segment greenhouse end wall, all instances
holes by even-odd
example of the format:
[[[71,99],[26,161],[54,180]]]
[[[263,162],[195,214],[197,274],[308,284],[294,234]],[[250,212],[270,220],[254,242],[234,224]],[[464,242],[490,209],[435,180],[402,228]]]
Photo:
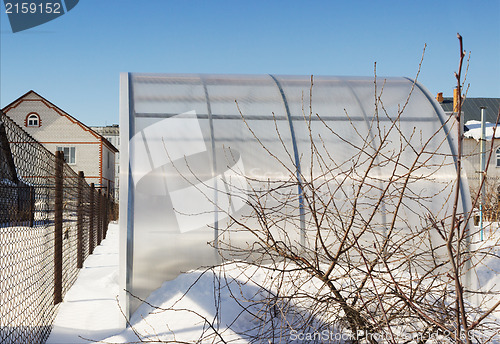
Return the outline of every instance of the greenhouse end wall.
[[[397,118],[399,135],[413,137],[417,131],[422,141],[438,154],[429,163],[433,180],[424,180],[414,185],[414,192],[433,199],[424,205],[408,200],[407,211],[403,215],[408,223],[417,223],[426,210],[443,217],[449,216],[449,199],[438,191],[449,190],[455,177],[456,137],[453,125],[425,88],[407,78],[387,78],[379,81],[378,90],[373,78],[316,76],[313,80],[307,76],[154,74],[122,73],[120,83],[121,170],[120,201],[120,263],[121,290],[128,290],[120,295],[120,303],[129,316],[140,304],[135,297],[145,299],[165,281],[174,279],[182,272],[216,264],[225,259],[243,259],[236,254],[223,252],[218,245],[230,235],[225,231],[235,218],[245,217],[252,211],[249,205],[252,190],[258,190],[271,180],[294,180],[298,182],[291,192],[290,220],[286,240],[300,248],[309,245],[307,220],[301,183],[321,176],[324,171],[316,165],[310,155],[311,141],[315,142],[319,155],[333,156],[339,161],[348,161],[357,153],[355,147],[364,147],[368,154],[372,148],[366,141],[374,139]],[[250,233],[240,231],[231,235],[232,245],[250,247],[253,239]],[[383,100],[377,132],[374,123],[375,94],[379,94]],[[393,205],[385,204],[377,219],[382,231]],[[464,178],[460,205],[463,210],[470,208],[466,182]],[[397,149],[401,139],[392,135],[388,140],[389,149]],[[389,175],[381,168],[374,171],[382,182]],[[415,157],[405,153],[400,157],[403,164]],[[349,195],[341,194],[335,200],[341,202]]]

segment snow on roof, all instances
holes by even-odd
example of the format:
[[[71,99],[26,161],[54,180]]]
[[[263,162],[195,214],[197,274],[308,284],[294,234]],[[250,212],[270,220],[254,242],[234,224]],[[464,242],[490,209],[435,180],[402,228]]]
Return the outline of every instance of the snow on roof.
[[[465,123],[464,133],[464,137],[468,138],[472,138],[479,141],[481,137],[481,122],[476,120],[470,120]],[[485,139],[488,141],[492,139],[494,131],[495,132],[495,138],[500,138],[500,129],[494,130],[495,126],[494,124],[489,122],[485,122]]]

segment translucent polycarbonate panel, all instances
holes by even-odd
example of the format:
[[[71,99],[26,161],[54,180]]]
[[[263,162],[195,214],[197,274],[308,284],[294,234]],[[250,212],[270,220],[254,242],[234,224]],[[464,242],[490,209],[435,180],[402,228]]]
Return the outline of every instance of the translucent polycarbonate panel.
[[[316,77],[308,81],[301,77],[280,77],[279,81],[283,89],[294,120],[293,124],[300,158],[300,169],[305,179],[310,179],[315,186],[306,185],[305,193],[319,188],[326,194],[335,195],[329,206],[347,218],[353,206],[361,218],[370,218],[371,228],[367,228],[361,223],[357,226],[359,231],[364,231],[364,243],[369,249],[376,242],[383,242],[388,227],[394,222],[396,226],[392,235],[397,240],[410,237],[410,232],[415,228],[425,226],[422,215],[430,212],[445,219],[451,208],[433,209],[433,204],[446,204],[451,190],[455,172],[454,160],[450,150],[450,136],[446,135],[449,126],[443,127],[444,122],[425,93],[410,80],[403,78],[388,78],[377,81],[358,78],[340,78]],[[414,173],[426,177],[416,180],[410,177],[405,184],[406,191],[402,199],[395,197],[398,191],[393,189],[408,172],[407,167],[415,169]],[[339,229],[346,224],[340,217],[336,223],[328,223],[328,228]],[[326,231],[332,241],[339,241],[334,231]],[[319,205],[305,197],[306,208]],[[306,223],[310,223],[308,214],[306,210]],[[307,239],[315,240],[315,236],[308,235]],[[402,137],[407,138],[409,142],[402,142]],[[316,223],[310,228],[315,231]]]
[[[367,247],[383,239],[388,225],[393,222],[400,238],[404,238],[409,227],[418,225],[428,212],[441,216],[449,215],[448,195],[455,172],[454,159],[456,141],[449,120],[424,88],[405,78],[379,79],[375,84],[372,78],[286,76],[258,75],[219,75],[135,74],[121,75],[121,158],[120,225],[121,229],[122,285],[133,295],[144,299],[164,282],[185,271],[215,264],[224,259],[255,259],[259,253],[247,254],[257,240],[253,229],[263,226],[253,207],[265,207],[271,220],[269,230],[276,240],[297,247],[315,247],[311,214],[311,186],[318,194],[331,195],[331,201],[324,208],[334,207],[339,214],[350,211],[355,201],[361,218],[373,217],[372,226],[362,237]],[[409,170],[413,173],[402,200],[383,196],[404,181]],[[343,223],[334,219],[329,224],[324,239],[334,243],[338,239],[334,229]],[[124,295],[120,296],[128,314],[138,306],[138,300]],[[362,194],[356,194],[360,179],[365,181]],[[468,200],[465,195],[462,205],[466,209]],[[399,217],[392,219],[397,208]]]
[[[134,107],[133,111],[140,116],[150,114],[158,115],[159,114],[166,115],[178,114],[190,111],[194,111],[198,113],[206,113],[207,111],[205,96],[205,91],[203,85],[196,76],[180,75],[173,77],[167,77],[164,75],[151,75],[131,74],[131,83],[136,87],[133,87],[133,103]]]
[[[225,76],[221,78],[207,76],[203,79],[207,87],[212,114],[215,116],[234,116],[240,119],[242,115],[249,119],[263,116],[269,120],[270,110],[279,112],[280,117],[284,115],[284,107],[280,95],[279,89],[270,77],[263,78],[260,76]]]

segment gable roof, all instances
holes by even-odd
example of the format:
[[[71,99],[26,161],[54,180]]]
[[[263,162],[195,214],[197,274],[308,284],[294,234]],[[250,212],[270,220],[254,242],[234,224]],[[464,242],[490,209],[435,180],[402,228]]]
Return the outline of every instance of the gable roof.
[[[486,122],[496,123],[500,106],[500,98],[466,98],[462,105],[462,111],[464,115],[464,123],[470,120],[481,120],[481,112],[480,107],[484,106],[486,107],[485,112]],[[443,102],[439,103],[445,112],[453,112],[453,98],[451,97],[449,98],[444,98]]]
[[[12,109],[17,107],[29,95],[35,95],[48,107],[56,111],[61,116],[65,117],[73,123],[81,127],[83,130],[88,132],[96,138],[101,141],[112,151],[116,153],[119,150],[115,147],[106,139],[101,135],[93,130],[88,126],[78,120],[66,112],[61,109],[57,106],[36,92],[32,90],[30,90],[6,106],[2,109],[3,113],[8,116],[8,112]]]

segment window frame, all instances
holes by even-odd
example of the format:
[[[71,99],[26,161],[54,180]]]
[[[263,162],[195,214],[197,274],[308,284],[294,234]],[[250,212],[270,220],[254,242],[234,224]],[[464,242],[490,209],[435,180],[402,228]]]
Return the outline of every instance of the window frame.
[[[40,116],[36,113],[32,112],[27,115],[25,125],[27,127],[33,128],[40,127],[41,125],[41,121]],[[36,121],[36,123],[29,123],[32,121]]]
[[[64,155],[64,159],[67,164],[70,165],[75,165],[76,163],[76,147],[74,146],[57,146],[56,149],[56,151],[63,151]],[[65,150],[65,149],[67,149],[67,155]]]

